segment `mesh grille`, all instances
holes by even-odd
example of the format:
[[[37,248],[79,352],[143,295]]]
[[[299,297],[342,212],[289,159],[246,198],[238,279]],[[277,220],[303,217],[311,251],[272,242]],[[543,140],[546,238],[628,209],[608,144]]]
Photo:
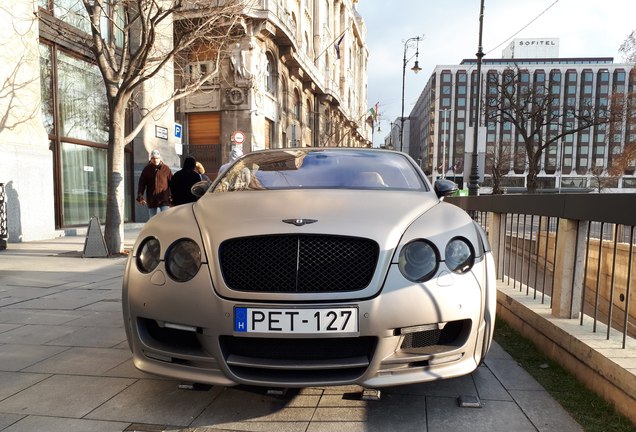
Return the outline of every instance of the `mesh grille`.
[[[413,348],[426,347],[434,345],[437,345],[440,339],[441,331],[439,330],[429,330],[425,331],[410,333],[404,336],[404,340],[401,346],[402,349],[408,349]]]
[[[310,338],[296,338],[292,339],[274,338],[258,338],[221,336],[220,340],[225,357],[234,354],[256,359],[282,359],[297,362],[321,360],[331,360],[362,356],[372,359],[376,344],[376,339],[372,337]]]
[[[239,291],[272,292],[333,292],[361,290],[369,284],[373,276],[379,255],[379,246],[373,240],[351,237],[312,235],[278,235],[238,238],[225,241],[220,246],[220,262],[224,281],[229,288]]]
[[[374,354],[377,343],[377,337],[313,338],[305,339],[261,338],[220,336],[222,352],[227,360],[233,355],[243,356],[242,365],[237,365],[228,360],[228,366],[232,373],[244,379],[262,382],[278,382],[283,388],[286,384],[321,385],[351,382],[359,379],[365,372]],[[272,368],[265,366],[269,361],[282,360],[281,366]],[[359,362],[361,357],[367,359],[367,363],[362,366]],[[323,367],[316,367],[317,361]]]
[[[405,335],[401,347],[404,350],[444,346],[462,346],[466,341],[471,328],[471,321],[467,319],[465,320],[452,321],[445,324],[442,329],[427,330],[418,332],[409,333]]]

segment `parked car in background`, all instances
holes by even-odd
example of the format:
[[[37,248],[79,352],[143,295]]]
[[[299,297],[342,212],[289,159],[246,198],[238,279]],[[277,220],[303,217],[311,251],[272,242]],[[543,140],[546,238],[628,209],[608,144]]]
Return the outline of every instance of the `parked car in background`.
[[[463,210],[442,200],[457,189],[454,183],[441,179],[433,187],[413,160],[404,153],[387,150],[350,148],[296,148],[259,151],[242,156],[214,182],[198,184],[193,188],[201,197],[197,202],[176,207],[151,218],[142,229],[127,263],[123,284],[123,309],[126,332],[136,367],[143,371],[195,383],[289,387],[358,384],[369,389],[462,376],[475,370],[491,347],[496,303],[494,263],[485,233]]]

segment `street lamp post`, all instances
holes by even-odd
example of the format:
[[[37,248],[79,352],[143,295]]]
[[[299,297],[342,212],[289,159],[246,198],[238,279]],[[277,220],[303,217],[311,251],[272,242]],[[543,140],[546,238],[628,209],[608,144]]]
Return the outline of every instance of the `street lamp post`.
[[[469,183],[468,187],[469,191],[469,195],[478,195],[479,191],[479,182],[478,161],[478,134],[480,114],[481,97],[481,93],[480,89],[481,85],[481,73],[482,59],[484,55],[482,45],[483,22],[484,8],[484,0],[481,0],[479,20],[479,37],[478,50],[476,54],[477,59],[475,91],[475,113],[473,121],[474,132],[473,137],[473,149],[471,161],[471,170],[469,178]]]
[[[400,121],[401,123],[400,132],[400,151],[404,150],[403,149],[403,132],[405,119],[404,116],[405,90],[405,74],[406,68],[408,61],[406,56],[407,54],[407,50],[409,46],[409,42],[416,41],[416,46],[415,61],[414,66],[410,69],[417,74],[421,69],[418,62],[419,52],[419,41],[423,38],[420,36],[412,37],[406,40],[404,44],[403,66],[402,83],[401,111]]]

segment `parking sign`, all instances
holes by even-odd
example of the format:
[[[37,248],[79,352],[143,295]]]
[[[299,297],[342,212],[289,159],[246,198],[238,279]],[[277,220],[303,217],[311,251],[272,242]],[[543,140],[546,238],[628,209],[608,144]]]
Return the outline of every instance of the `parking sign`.
[[[182,141],[182,125],[177,123],[175,123],[174,128],[174,135],[177,143],[181,143]]]

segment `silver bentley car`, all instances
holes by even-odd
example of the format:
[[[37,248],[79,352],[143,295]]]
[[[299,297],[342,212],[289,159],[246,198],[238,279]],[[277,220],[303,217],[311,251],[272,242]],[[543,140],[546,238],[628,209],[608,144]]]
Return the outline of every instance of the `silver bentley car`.
[[[241,157],[211,183],[197,183],[192,189],[201,198],[195,203],[177,206],[150,219],[141,231],[128,260],[123,281],[123,309],[125,328],[136,368],[187,382],[228,386],[239,384],[278,387],[296,387],[358,384],[369,389],[463,376],[475,370],[491,347],[496,303],[494,262],[485,233],[463,210],[442,200],[457,189],[454,183],[441,179],[432,186],[414,161],[406,154],[390,150],[347,148],[301,148],[258,151]]]

